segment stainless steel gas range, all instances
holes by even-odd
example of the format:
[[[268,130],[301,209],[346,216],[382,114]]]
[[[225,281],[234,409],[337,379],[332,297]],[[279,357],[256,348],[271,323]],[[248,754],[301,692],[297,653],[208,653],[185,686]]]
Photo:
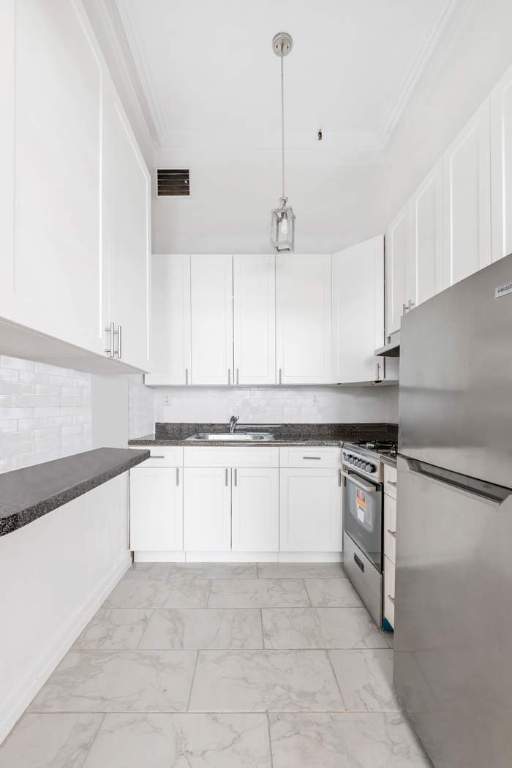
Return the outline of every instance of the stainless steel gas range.
[[[396,456],[396,444],[390,442],[372,443],[345,443],[342,454],[343,496],[343,529],[344,567],[348,577],[378,626],[382,626],[383,596],[383,492],[384,470],[383,455]]]

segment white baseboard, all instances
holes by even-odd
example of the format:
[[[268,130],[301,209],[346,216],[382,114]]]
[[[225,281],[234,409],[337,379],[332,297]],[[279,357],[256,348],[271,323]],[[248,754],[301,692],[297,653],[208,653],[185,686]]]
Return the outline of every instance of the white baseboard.
[[[189,551],[169,552],[162,551],[156,552],[145,551],[134,553],[135,562],[223,562],[227,563],[232,562],[303,562],[318,563],[341,562],[343,557],[341,552],[328,553],[310,552],[277,552],[273,553],[265,552],[194,552]]]
[[[23,713],[78,637],[82,631],[95,614],[111,591],[131,565],[131,554],[127,551],[94,592],[69,618],[67,622],[57,628],[57,634],[49,641],[49,647],[41,649],[41,655],[34,659],[32,664],[21,681],[18,687],[7,696],[2,696],[0,703],[0,745],[7,736]]]

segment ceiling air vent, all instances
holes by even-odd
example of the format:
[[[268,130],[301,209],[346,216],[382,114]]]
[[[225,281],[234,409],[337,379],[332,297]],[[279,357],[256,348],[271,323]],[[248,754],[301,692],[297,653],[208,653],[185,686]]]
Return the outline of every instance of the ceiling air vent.
[[[190,196],[189,175],[189,170],[167,169],[157,169],[157,192],[158,196]]]

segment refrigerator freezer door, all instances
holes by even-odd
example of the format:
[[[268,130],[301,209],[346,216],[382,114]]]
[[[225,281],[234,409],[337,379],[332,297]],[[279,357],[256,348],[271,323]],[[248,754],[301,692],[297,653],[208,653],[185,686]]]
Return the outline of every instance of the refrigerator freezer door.
[[[510,552],[512,537],[512,495],[497,501],[490,497],[500,495],[500,489],[486,497],[412,470],[407,460],[399,456],[398,467],[398,549],[396,583],[395,658],[395,683],[401,703],[436,768],[510,768],[512,760],[512,666],[510,659],[512,644],[512,612],[509,607],[512,590],[512,560]]]
[[[512,256],[507,256],[426,302],[405,317],[401,332],[399,449],[401,453],[470,476],[512,488]]]

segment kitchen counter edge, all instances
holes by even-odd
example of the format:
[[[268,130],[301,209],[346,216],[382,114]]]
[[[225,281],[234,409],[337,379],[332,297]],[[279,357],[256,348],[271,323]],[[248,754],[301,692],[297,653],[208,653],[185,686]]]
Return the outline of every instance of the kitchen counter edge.
[[[0,537],[20,529],[50,512],[125,472],[149,458],[150,454],[149,450],[135,450],[131,448],[99,448],[59,459],[0,474]]]

